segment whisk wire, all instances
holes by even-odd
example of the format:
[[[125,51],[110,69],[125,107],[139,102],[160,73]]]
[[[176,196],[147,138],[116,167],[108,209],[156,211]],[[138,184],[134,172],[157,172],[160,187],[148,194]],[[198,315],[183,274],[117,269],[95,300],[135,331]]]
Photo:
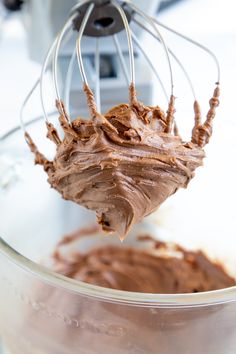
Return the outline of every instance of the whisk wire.
[[[46,72],[52,59],[52,56],[55,50],[55,49],[59,42],[59,48],[60,47],[62,36],[60,42],[59,41],[60,35],[60,34],[63,30],[62,28],[62,31],[57,35],[47,53],[44,61],[42,67],[40,75],[27,95],[23,103],[22,104],[20,111],[20,121],[21,127],[24,132],[26,132],[24,120],[24,112],[27,105],[34,92],[35,92],[38,86],[40,87],[40,96],[41,106],[43,111],[43,115],[46,121],[49,122],[48,118],[49,114],[47,113],[46,106],[44,98],[44,81]],[[57,78],[57,62],[55,66],[54,64],[53,77],[54,87],[56,92],[60,99]],[[63,28],[68,27],[69,23],[71,23],[76,15],[72,15],[68,20],[64,27]],[[66,32],[65,30],[64,33]],[[58,58],[58,53],[57,56]]]
[[[96,74],[95,91],[95,95],[97,108],[98,112],[101,112],[101,105],[100,88],[100,60],[99,43],[99,38],[100,37],[96,38],[96,44],[95,61],[95,70]]]
[[[57,36],[54,41],[47,54],[43,63],[40,78],[40,96],[41,104],[43,112],[44,117],[47,122],[49,121],[48,119],[48,115],[46,109],[46,107],[44,99],[44,86],[45,76],[49,63],[51,56],[55,48],[57,42],[58,36]]]
[[[174,52],[168,47],[167,47],[170,54],[174,59],[178,65],[181,69],[189,85],[193,95],[194,99],[196,99],[196,95],[194,87],[191,79],[190,76],[185,68]],[[139,21],[140,20],[134,19],[134,22],[146,31],[158,41],[161,43],[160,38],[148,28]],[[149,61],[151,60],[148,57]]]
[[[164,39],[161,33],[157,27],[152,19],[152,18],[147,15],[141,10],[139,8],[129,1],[126,0],[125,2],[133,9],[136,14],[137,14],[147,22],[149,23],[156,33],[162,44],[165,52],[168,64],[170,74],[171,88],[171,97],[173,94],[174,88],[174,84],[172,67],[170,58],[169,51],[166,44]]]
[[[78,64],[82,79],[83,83],[87,86],[88,86],[88,81],[86,76],[84,67],[83,63],[81,47],[81,42],[83,34],[84,31],[94,7],[94,3],[91,3],[88,8],[82,21],[78,34],[77,41],[76,40],[77,56]]]
[[[217,68],[217,80],[216,84],[219,84],[220,80],[220,65],[218,60],[215,54],[208,48],[200,43],[185,35],[173,29],[154,18],[151,19],[158,25],[175,34],[180,37],[181,37],[187,41],[200,48],[211,56],[213,59]]]
[[[76,48],[75,48],[72,54],[69,64],[66,76],[65,82],[65,86],[64,97],[66,110],[68,113],[68,119],[70,119],[70,90],[72,81],[72,77],[75,65],[76,57]]]
[[[91,2],[91,0],[78,0],[80,1],[76,0],[78,1],[77,4],[76,4],[72,7],[70,11],[70,15],[74,13],[75,13],[79,14],[78,13],[79,7],[80,9],[83,5],[87,5],[86,4]]]
[[[125,13],[123,9],[116,1],[112,0],[112,3],[114,6],[118,11],[121,17],[124,24],[125,29],[127,37],[129,54],[130,64],[130,84],[136,85],[135,84],[135,72],[134,55],[132,39],[131,33],[128,21]]]
[[[55,49],[53,55],[52,65],[53,81],[55,89],[56,96],[58,101],[60,102],[61,100],[60,91],[59,93],[58,76],[58,58],[59,52],[62,42],[63,38],[70,27],[76,15],[77,14],[73,14],[68,20],[64,26],[63,27],[57,38]]]

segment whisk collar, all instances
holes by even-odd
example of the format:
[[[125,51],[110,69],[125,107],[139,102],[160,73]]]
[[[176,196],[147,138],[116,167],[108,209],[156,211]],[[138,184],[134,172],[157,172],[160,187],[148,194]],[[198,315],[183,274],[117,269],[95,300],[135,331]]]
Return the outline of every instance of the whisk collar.
[[[91,4],[95,4],[93,10],[90,16],[90,20],[85,27],[84,34],[88,36],[95,37],[100,37],[109,36],[120,32],[124,29],[124,25],[119,13],[116,8],[110,0],[91,0],[86,3],[78,8],[74,8],[73,13],[77,12],[78,14],[74,20],[73,23],[74,30],[79,31],[82,21],[85,15],[88,8]],[[132,17],[132,10],[129,6],[125,6],[125,3],[118,1],[123,9],[126,15],[128,22],[130,22]]]

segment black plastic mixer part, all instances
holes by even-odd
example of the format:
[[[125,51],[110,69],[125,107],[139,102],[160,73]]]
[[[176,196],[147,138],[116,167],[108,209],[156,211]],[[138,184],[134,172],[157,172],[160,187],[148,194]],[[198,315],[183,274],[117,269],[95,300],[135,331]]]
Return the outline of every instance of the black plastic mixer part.
[[[88,8],[91,3],[94,3],[94,7],[84,31],[84,35],[95,37],[100,37],[109,36],[118,33],[124,29],[124,24],[120,15],[118,11],[114,6],[109,0],[96,0],[88,3],[80,7],[79,10],[75,10],[78,12],[78,16],[74,19],[73,24],[75,30],[79,31],[82,21]],[[133,11],[127,5],[121,5],[126,15],[128,22],[132,21],[131,20]]]
[[[3,0],[3,4],[7,10],[12,11],[16,11],[21,10],[22,4],[25,2],[22,0]]]

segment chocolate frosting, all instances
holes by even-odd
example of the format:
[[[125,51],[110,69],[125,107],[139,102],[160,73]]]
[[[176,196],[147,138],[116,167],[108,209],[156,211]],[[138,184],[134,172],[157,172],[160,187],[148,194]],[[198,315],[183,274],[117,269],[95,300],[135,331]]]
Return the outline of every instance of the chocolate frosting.
[[[178,133],[177,127],[174,123],[174,97],[171,96],[168,110],[166,115],[158,106],[153,107],[145,106],[137,101],[134,85],[130,85],[130,104],[121,104],[114,107],[103,116],[97,112],[92,92],[87,85],[84,89],[87,96],[92,119],[88,120],[77,118],[71,123],[62,102],[57,101],[57,107],[60,114],[59,120],[64,132],[64,137],[62,141],[52,123],[47,124],[48,130],[48,136],[57,146],[56,156],[53,161],[49,161],[39,152],[28,134],[26,136],[29,145],[36,158],[36,163],[43,165],[48,175],[48,182],[66,199],[71,200],[96,212],[98,221],[106,231],[118,233],[121,239],[126,235],[133,224],[141,221],[143,217],[153,212],[170,196],[182,187],[186,187],[193,176],[196,168],[202,165],[204,154],[202,147],[208,142],[211,131],[211,121],[214,116],[214,110],[218,104],[219,88],[215,90],[207,120],[202,126],[200,122],[200,109],[198,103],[194,104],[195,116],[195,124],[191,142],[183,142]]]
[[[229,287],[235,285],[235,280],[226,273],[221,265],[210,261],[204,253],[200,251],[195,252],[186,250],[175,244],[170,244],[158,241],[149,236],[144,236],[137,238],[141,241],[149,241],[149,247],[144,250],[132,247],[109,245],[93,249],[85,253],[74,251],[72,255],[67,255],[63,252],[61,247],[70,244],[74,238],[83,236],[83,231],[65,238],[58,246],[53,256],[54,263],[53,268],[55,271],[71,278],[104,287],[121,290],[137,292],[152,293],[188,293],[209,291]]]

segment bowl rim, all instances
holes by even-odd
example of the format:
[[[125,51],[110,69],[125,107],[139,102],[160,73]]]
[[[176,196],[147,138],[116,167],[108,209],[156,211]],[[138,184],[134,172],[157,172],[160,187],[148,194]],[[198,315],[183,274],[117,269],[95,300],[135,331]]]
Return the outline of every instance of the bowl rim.
[[[0,253],[3,257],[23,270],[24,272],[36,277],[42,281],[52,286],[61,288],[65,290],[79,295],[97,299],[101,301],[124,304],[132,306],[151,307],[180,308],[193,307],[198,307],[223,304],[236,301],[236,286],[212,291],[187,294],[157,294],[133,292],[124,291],[106,288],[86,283],[66,277],[32,261],[18,252],[13,248],[0,236]],[[13,128],[0,137],[0,143],[23,129],[20,125]],[[25,126],[32,125],[40,120],[44,119],[41,115],[27,122]],[[52,112],[50,116],[54,115],[57,112]]]

